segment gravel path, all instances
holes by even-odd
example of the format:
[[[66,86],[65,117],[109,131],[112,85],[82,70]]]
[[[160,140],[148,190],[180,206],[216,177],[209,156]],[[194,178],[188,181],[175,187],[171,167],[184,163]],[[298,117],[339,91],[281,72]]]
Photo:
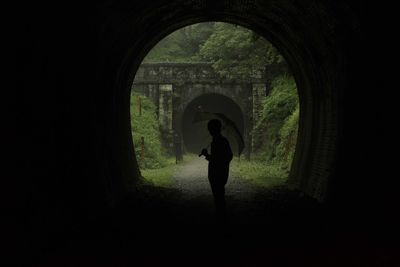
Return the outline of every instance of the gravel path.
[[[187,162],[179,166],[173,179],[173,188],[181,191],[181,205],[191,208],[198,213],[191,215],[189,220],[204,223],[211,217],[214,210],[214,204],[210,186],[207,178],[208,162],[202,157],[200,158],[194,158]],[[235,217],[235,221],[240,223],[241,220],[248,220],[250,216],[254,216],[258,213],[263,212],[257,204],[257,200],[255,196],[265,189],[257,187],[244,180],[243,177],[239,177],[230,173],[226,188],[226,196],[228,211],[231,215]]]
[[[215,206],[207,176],[208,168],[208,163],[203,157],[191,156],[178,165],[173,180],[172,186],[167,188],[157,187],[149,187],[140,194],[133,194],[131,199],[125,204],[128,209],[134,208],[143,215],[135,217],[135,222],[145,225],[162,221],[172,226],[202,224],[210,225],[215,223]],[[314,204],[300,196],[297,192],[289,190],[283,185],[278,187],[268,188],[253,184],[247,179],[231,172],[226,187],[226,197],[228,220],[230,225],[244,224],[249,225],[271,225],[271,229],[277,226],[283,227],[286,223],[299,220],[298,211],[304,214],[305,206],[311,213]]]
[[[192,199],[203,196],[211,197],[211,192],[209,183],[207,177],[207,173],[208,163],[203,157],[195,158],[179,166],[173,179],[173,188],[180,190],[184,199]]]
[[[212,197],[211,191],[207,176],[208,162],[202,157],[195,158],[181,165],[176,172],[175,176],[173,178],[173,188],[180,190],[184,199],[192,199],[204,196]],[[242,177],[234,176],[231,171],[229,177],[226,187],[226,196],[248,201],[252,194],[259,190],[257,187],[247,182]]]

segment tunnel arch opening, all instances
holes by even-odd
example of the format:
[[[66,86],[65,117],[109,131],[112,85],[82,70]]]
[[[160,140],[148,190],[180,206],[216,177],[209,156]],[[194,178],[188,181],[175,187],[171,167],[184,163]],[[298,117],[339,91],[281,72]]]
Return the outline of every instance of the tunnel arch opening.
[[[242,109],[235,101],[228,97],[221,94],[207,93],[197,97],[187,104],[184,110],[182,118],[182,132],[185,150],[186,152],[198,154],[202,148],[206,147],[211,142],[211,138],[207,130],[207,121],[198,122],[194,123],[195,115],[199,110],[206,110],[210,112],[226,114],[228,118],[235,122],[236,122],[238,128],[242,135],[244,134],[246,124],[244,118]],[[230,142],[234,153],[238,151],[237,145],[235,146],[234,138],[233,140],[231,136],[226,136]],[[224,136],[226,135],[223,131]]]
[[[241,137],[235,137],[228,127],[223,133],[234,147],[234,155],[246,160],[243,164],[250,167],[238,169],[233,166],[234,174],[252,181],[256,180],[266,186],[271,186],[270,181],[280,176],[282,182],[286,182],[297,140],[298,116],[298,95],[296,85],[284,59],[269,42],[249,29],[235,24],[218,22],[195,23],[176,31],[162,40],[148,53],[137,71],[132,87],[132,93],[149,99],[155,104],[163,153],[158,153],[153,144],[158,143],[146,129],[150,121],[142,122],[142,127],[137,126],[141,117],[131,112],[134,143],[139,166],[145,180],[155,181],[156,185],[162,184],[149,170],[166,168],[170,165],[163,158],[174,157],[176,162],[188,163],[183,159],[191,158],[186,152],[197,154],[211,142],[205,122],[191,125],[187,114],[195,114],[193,106],[191,112],[187,112],[186,107],[195,98],[205,94],[213,94],[221,98],[216,100],[209,98],[210,105],[203,101],[203,105],[198,103],[197,108],[203,111],[220,113],[227,117],[240,128]],[[223,95],[231,99],[240,106],[241,112],[235,112],[232,103],[225,101]],[[236,41],[231,43],[231,49],[224,49],[226,42],[220,43],[219,38]],[[171,187],[176,185],[176,174],[166,177]],[[223,64],[218,68],[215,57],[221,57]],[[147,164],[154,159],[159,159],[159,165]],[[258,164],[257,171],[251,172],[251,164]],[[288,135],[282,135],[280,129],[286,127]],[[140,139],[142,135],[148,140],[144,146]],[[290,116],[294,123],[286,124]],[[273,168],[276,174],[269,179]],[[148,152],[141,153],[146,146]],[[183,112],[186,116],[182,121]],[[132,103],[138,103],[137,98]],[[191,45],[186,44],[190,41]]]
[[[121,115],[117,119],[121,131],[120,146],[127,147],[132,147],[132,141],[130,137],[129,111],[128,107],[130,87],[134,79],[134,75],[143,59],[150,49],[164,37],[176,30],[190,24],[209,21],[219,21],[241,25],[256,32],[271,42],[285,58],[295,78],[300,98],[300,116],[297,146],[289,178],[289,183],[291,187],[304,192],[310,196],[322,201],[327,199],[329,180],[333,173],[336,150],[336,142],[339,131],[339,123],[338,100],[334,90],[342,84],[344,71],[340,69],[340,59],[334,59],[325,53],[330,50],[329,44],[324,41],[324,33],[309,25],[298,16],[293,17],[293,12],[288,12],[291,8],[300,14],[302,7],[290,6],[271,6],[267,4],[260,8],[250,5],[241,4],[237,3],[229,6],[217,6],[210,3],[206,3],[199,5],[195,3],[180,7],[166,4],[162,12],[154,12],[146,17],[146,21],[153,22],[146,30],[126,28],[120,31],[132,37],[123,50],[116,85],[116,103],[120,103],[117,113]],[[140,176],[133,149],[125,148],[125,152],[117,156],[125,181],[135,181]],[[309,38],[313,33],[315,38]],[[303,33],[297,29],[304,29]]]

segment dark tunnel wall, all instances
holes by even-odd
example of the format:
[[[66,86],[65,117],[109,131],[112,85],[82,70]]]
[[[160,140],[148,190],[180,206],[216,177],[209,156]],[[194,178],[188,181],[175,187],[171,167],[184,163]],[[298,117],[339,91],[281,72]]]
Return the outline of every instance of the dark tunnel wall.
[[[195,153],[200,153],[201,149],[207,147],[211,141],[210,135],[207,129],[207,121],[194,123],[195,115],[200,106],[205,111],[225,114],[230,119],[235,122],[235,123],[243,137],[244,131],[244,123],[243,114],[239,106],[231,99],[225,96],[217,94],[205,94],[199,97],[198,97],[188,104],[184,112],[182,120],[182,133],[185,147],[188,152]],[[231,144],[234,153],[238,151],[237,146],[235,148],[235,141],[228,138],[231,136],[226,136]],[[223,132],[226,135],[228,134]]]
[[[59,232],[80,224],[123,196],[138,176],[137,166],[133,152],[129,120],[129,90],[136,70],[144,56],[157,41],[179,27],[200,21],[219,20],[241,24],[262,34],[275,45],[286,58],[296,78],[301,102],[301,121],[297,148],[290,179],[293,186],[314,197],[324,200],[336,210],[335,214],[355,223],[357,216],[371,217],[382,216],[379,220],[369,219],[364,227],[387,222],[385,229],[397,221],[385,213],[394,207],[395,193],[390,180],[391,161],[378,156],[386,153],[389,146],[387,130],[381,125],[390,118],[382,115],[391,106],[376,93],[376,73],[367,67],[377,57],[365,57],[362,21],[365,17],[363,2],[349,3],[344,1],[240,0],[221,1],[211,0],[155,0],[151,1],[101,1],[94,5],[79,4],[51,5],[36,3],[16,9],[15,34],[12,39],[16,55],[15,62],[17,76],[15,109],[16,130],[14,152],[18,158],[15,171],[18,189],[10,192],[10,208],[16,212],[16,221],[25,222],[31,231],[24,238],[37,235],[44,243],[49,233]],[[370,102],[377,103],[373,109],[369,107]],[[369,174],[375,176],[376,180],[368,179]]]

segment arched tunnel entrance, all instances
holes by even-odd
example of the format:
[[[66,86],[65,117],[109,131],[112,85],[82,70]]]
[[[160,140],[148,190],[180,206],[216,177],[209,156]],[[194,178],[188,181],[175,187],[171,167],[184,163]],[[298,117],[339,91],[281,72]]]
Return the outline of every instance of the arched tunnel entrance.
[[[155,25],[151,31],[145,33],[142,42],[134,42],[129,45],[129,53],[125,55],[118,81],[118,86],[122,95],[116,96],[120,103],[125,103],[134,79],[134,75],[139,68],[142,61],[148,53],[161,39],[178,29],[196,23],[208,21],[221,21],[239,25],[255,31],[261,36],[266,38],[275,46],[285,59],[295,78],[299,96],[299,104],[301,111],[299,115],[299,125],[295,152],[291,166],[288,181],[289,187],[303,192],[323,203],[329,195],[328,188],[331,179],[336,150],[337,138],[339,127],[339,113],[335,111],[338,107],[338,95],[334,92],[343,79],[343,71],[335,66],[332,62],[325,59],[322,63],[320,55],[307,49],[303,43],[299,43],[299,37],[288,27],[284,27],[279,23],[275,26],[262,23],[259,19],[264,15],[249,17],[233,12],[237,15],[231,15],[224,10],[221,14],[213,13],[205,17],[199,17],[195,14],[188,16],[179,15],[173,16],[164,23]],[[123,173],[127,175],[123,180],[136,182],[140,172],[135,157],[135,153],[131,147],[132,141],[127,142],[125,138],[120,139],[121,143],[117,147],[123,146],[129,147],[117,156],[126,160],[122,163],[126,168]],[[125,130],[124,134],[130,134],[130,129],[129,121],[123,121],[119,118],[116,122],[121,123],[121,129]],[[120,107],[122,113],[129,117],[129,110],[122,105]],[[317,45],[319,51],[325,49],[329,52],[330,48],[323,48]],[[290,21],[288,16],[283,19]],[[316,64],[321,67],[315,68]]]
[[[244,117],[239,105],[235,103],[232,99],[226,96],[218,94],[204,94],[191,101],[184,110],[182,121],[182,132],[185,150],[191,153],[199,153],[203,147],[207,147],[211,140],[210,134],[208,133],[207,126],[207,121],[196,122],[194,123],[195,114],[200,110],[209,112],[226,114],[230,119],[236,123],[236,124],[243,137],[245,126]],[[237,144],[232,140],[230,136],[226,136],[230,142],[233,152],[237,151]]]
[[[288,132],[295,132],[292,142],[280,142],[290,138],[280,138],[280,132],[288,118],[297,113],[299,100],[296,83],[286,62],[280,54],[267,40],[250,29],[232,23],[220,22],[194,23],[177,30],[163,39],[146,55],[136,73],[131,89],[131,106],[132,132],[135,150],[140,169],[142,181],[152,183],[150,190],[172,190],[178,199],[174,201],[171,194],[161,192],[153,197],[159,205],[169,202],[168,209],[173,212],[181,210],[181,214],[178,218],[170,217],[171,222],[177,218],[190,223],[202,221],[206,224],[212,220],[214,209],[222,203],[223,210],[218,209],[218,216],[232,217],[232,222],[258,223],[266,219],[260,206],[264,205],[252,199],[269,199],[274,197],[269,193],[280,187],[285,194],[289,192],[285,183],[290,169],[291,157],[276,156],[279,143],[286,148],[285,155],[293,155],[297,141],[298,117],[294,116],[293,127],[287,127]],[[229,31],[229,38],[240,37],[250,42],[254,39],[260,41],[249,44],[250,48],[245,51],[230,51],[224,60],[227,65],[220,70],[215,66],[215,58],[209,58],[201,55],[205,50],[190,52],[183,62],[176,58],[175,53],[166,48],[179,43],[175,48],[184,50],[187,45],[187,39],[178,39],[179,33],[185,36],[189,31],[195,36],[206,30],[210,32],[206,40],[192,38],[196,48],[210,43],[215,36],[222,36]],[[222,125],[222,136],[228,138],[229,144],[217,134],[210,136],[207,125],[211,118],[221,119]],[[266,60],[257,64],[241,69],[234,69],[233,65],[248,66],[247,61],[235,61],[230,58],[239,54],[254,59],[260,57]],[[267,50],[281,60],[267,64]],[[211,49],[217,54],[224,50],[223,44],[219,43]],[[220,191],[215,190],[213,177],[217,176]],[[168,201],[157,199],[161,195],[168,196]],[[246,214],[249,209],[253,209],[252,217]],[[258,46],[263,47],[263,51],[253,51]],[[252,150],[253,144],[257,144],[257,149]],[[220,201],[213,207],[213,200]],[[161,146],[164,151],[157,151]],[[204,147],[208,152],[201,152]],[[258,37],[251,39],[252,34]],[[253,127],[261,123],[261,127]]]
[[[379,167],[387,167],[386,157],[380,155],[381,150],[368,145],[373,140],[384,140],[389,138],[374,138],[370,124],[385,125],[376,116],[387,107],[386,94],[376,94],[377,84],[370,81],[379,75],[370,75],[371,79],[363,79],[378,68],[369,68],[374,57],[366,57],[362,20],[369,17],[363,14],[364,3],[347,1],[275,1],[253,0],[218,1],[198,0],[187,1],[177,0],[165,1],[105,1],[87,9],[71,5],[59,6],[51,12],[42,5],[34,5],[21,11],[17,25],[19,48],[18,66],[19,78],[17,85],[23,87],[15,109],[18,115],[22,144],[15,147],[22,158],[18,163],[25,168],[21,174],[23,186],[17,186],[18,214],[23,214],[23,219],[17,222],[30,222],[27,228],[38,233],[31,240],[38,240],[69,228],[112,203],[116,203],[140,177],[132,143],[129,110],[129,94],[134,75],[146,53],[162,38],[180,27],[202,21],[225,21],[240,24],[256,31],[270,40],[284,55],[293,71],[299,89],[301,109],[298,142],[290,179],[292,186],[321,201],[329,200],[340,207],[345,207],[349,216],[360,209],[368,210],[369,219],[380,206],[375,203],[384,192],[375,193],[376,185],[390,187],[380,179],[372,179],[367,184],[363,175],[371,173],[370,167],[363,170],[360,166],[374,167],[374,173],[383,176]],[[295,217],[288,221],[287,228],[306,233]],[[136,222],[143,218],[137,209],[129,209]],[[280,259],[291,258],[294,266],[300,257],[285,254]],[[361,227],[372,226],[372,220],[359,220]],[[171,234],[171,239],[165,239],[165,247],[172,247],[170,240],[177,238]],[[141,228],[128,225],[126,229],[144,232]],[[315,265],[322,266],[331,260],[321,255],[324,261]],[[377,102],[379,108],[370,109],[368,104]],[[354,216],[348,217],[343,214],[343,221],[351,222]],[[260,248],[270,239],[266,234]],[[147,262],[155,254],[148,251]],[[230,254],[242,255],[244,251],[239,250]],[[310,240],[306,234],[297,240]],[[269,255],[260,254],[259,258],[268,259]],[[362,116],[364,110],[373,116]],[[379,229],[388,227],[382,221]],[[180,242],[187,247],[194,248],[186,242]],[[195,259],[202,254],[195,250]],[[20,124],[19,118],[24,118],[25,122]],[[241,244],[251,243],[246,239]],[[143,240],[153,240],[147,236]],[[126,249],[131,253],[136,249]]]

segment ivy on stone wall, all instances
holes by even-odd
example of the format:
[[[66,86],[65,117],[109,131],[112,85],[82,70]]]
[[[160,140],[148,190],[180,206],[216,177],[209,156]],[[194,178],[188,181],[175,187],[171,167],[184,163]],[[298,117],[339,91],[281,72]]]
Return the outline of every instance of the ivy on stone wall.
[[[299,103],[295,81],[292,76],[284,75],[273,80],[272,85],[272,89],[270,93],[263,102],[263,108],[260,119],[256,122],[256,126],[253,132],[253,139],[256,158],[266,162],[282,164],[283,168],[288,169],[292,159],[296,144],[298,123],[299,107]]]

